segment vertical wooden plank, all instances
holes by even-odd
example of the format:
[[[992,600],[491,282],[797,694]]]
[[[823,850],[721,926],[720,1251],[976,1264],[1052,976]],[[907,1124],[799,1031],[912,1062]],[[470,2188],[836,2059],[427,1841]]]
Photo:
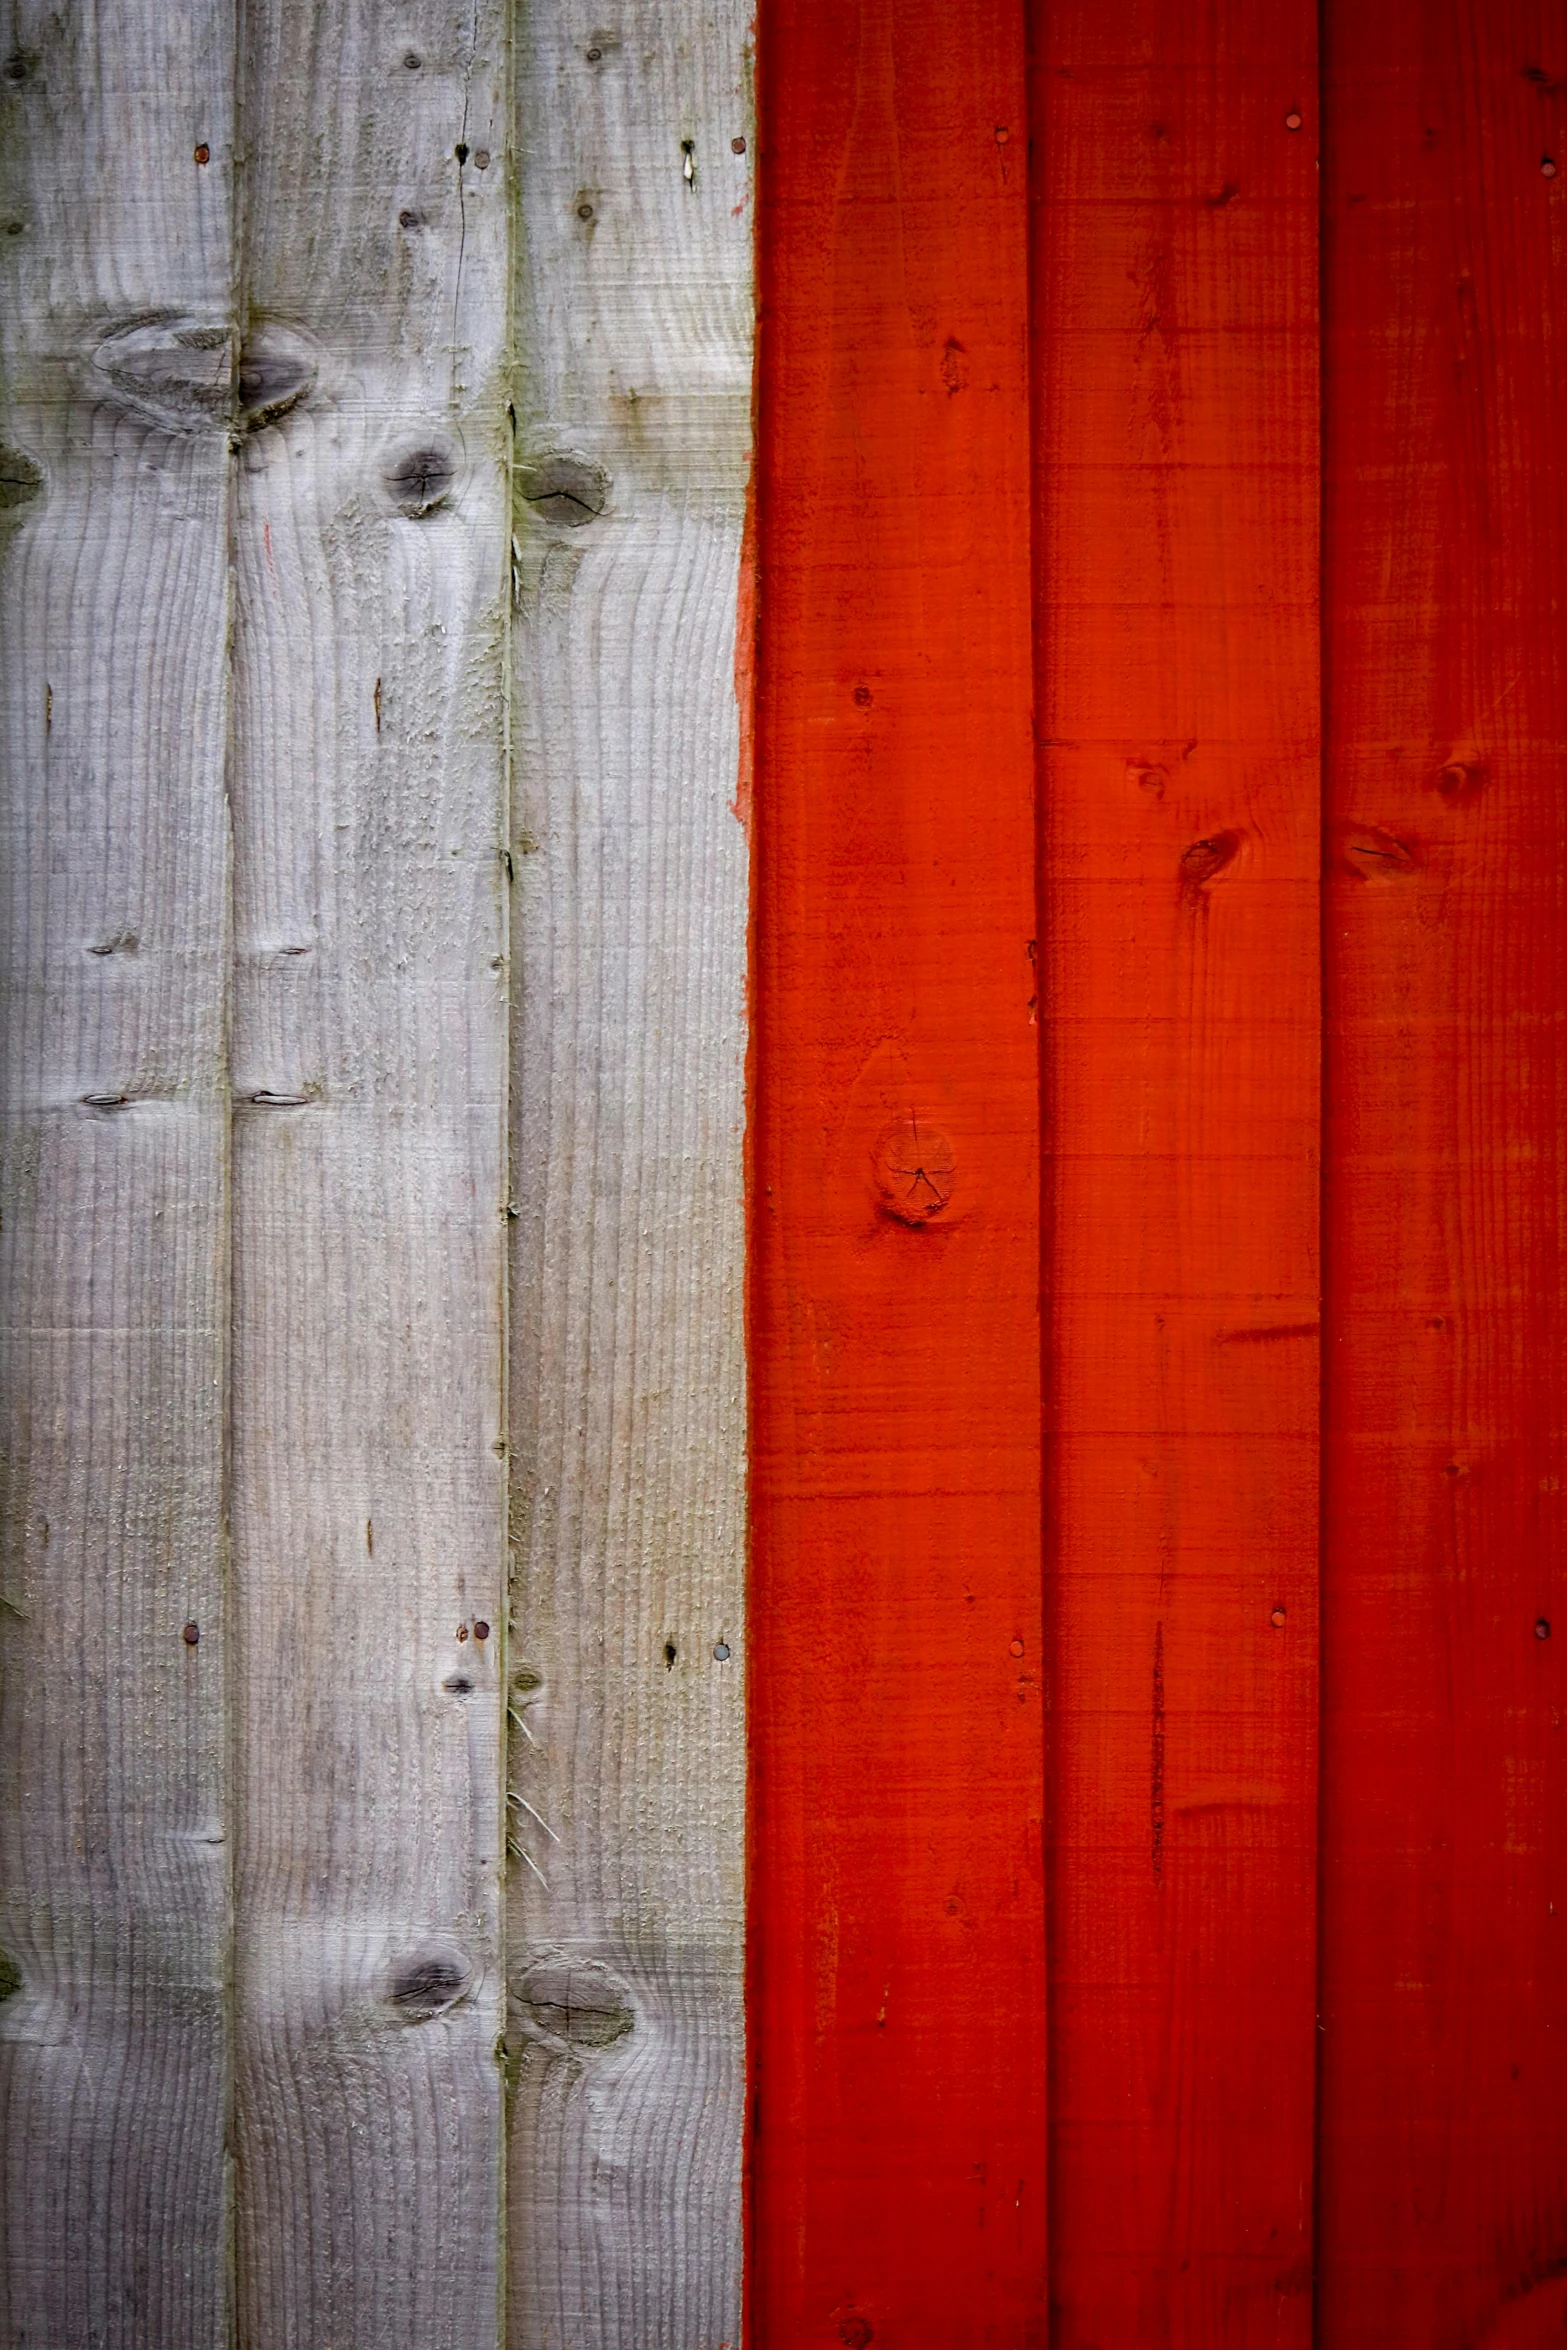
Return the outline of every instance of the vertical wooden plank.
[[[1312,8],[1147,0],[1120,11],[1059,0],[1035,9],[1037,535],[1048,1186],[1046,1485],[1052,1627],[1051,2070],[1052,2261],[1057,2344],[1302,2345],[1310,2339],[1318,1409],[1319,710],[1316,73]]]
[[[1563,1482],[1567,1375],[1562,1138],[1567,1118],[1567,654],[1561,620],[1567,509],[1559,356],[1567,330],[1567,18],[1541,0],[1393,0],[1371,11],[1333,1],[1326,15],[1326,514],[1330,859],[1327,920],[1329,1381],[1327,1431],[1323,1861],[1322,2338],[1340,2350],[1532,2345],[1560,2339],[1567,2310],[1563,2111],[1567,2109],[1567,1803]]]
[[[1039,1191],[1027,384],[1027,155],[1022,12],[992,0],[861,0],[774,12],[764,35],[763,309],[754,1298],[753,1903],[756,2339],[764,2345],[1043,2344],[1046,2324],[1039,1384]]]
[[[505,11],[499,5],[312,8],[300,0],[249,0],[244,55],[246,298],[253,323],[236,519],[233,1526],[236,1620],[238,2238],[242,2342],[475,2348],[498,2337],[500,2280],[505,1445],[503,1423],[507,978],[504,867],[508,139]]]
[[[747,861],[737,664],[750,650],[737,624],[751,429],[753,133],[745,8],[639,0],[606,16],[532,0],[519,18],[515,693],[518,1008],[515,1095],[513,1837],[509,2038],[516,2080],[510,2163],[512,2342],[536,2350],[739,2350],[743,2123],[745,1381],[743,1351],[743,1168]]]
[[[233,62],[226,10],[172,0],[161,9],[15,6],[0,29],[0,270],[4,393],[0,454],[0,732],[4,761],[4,875],[0,885],[0,1514],[0,2231],[0,2331],[7,2343],[214,2350],[227,2339],[225,2140],[228,2076],[222,1501],[227,1216],[225,747]]]

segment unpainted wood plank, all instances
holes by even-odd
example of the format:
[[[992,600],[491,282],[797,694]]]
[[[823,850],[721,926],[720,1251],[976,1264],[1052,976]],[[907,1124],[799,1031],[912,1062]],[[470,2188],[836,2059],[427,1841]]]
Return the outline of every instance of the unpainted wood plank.
[[[137,8],[17,6],[0,29],[0,823],[0,1886],[0,2335],[17,2349],[214,2350],[227,2341],[227,1909],[222,1502],[227,1216],[225,753],[233,63],[228,12],[195,0]]]
[[[746,9],[641,0],[607,16],[536,0],[519,15],[517,62],[516,880],[515,1233],[512,1418],[515,1476],[510,2017],[515,2096],[510,2169],[511,2340],[534,2350],[717,2350],[740,2341],[743,2049],[745,1390],[742,1315],[747,851],[736,652],[745,653],[742,556],[751,432],[753,138]]]
[[[233,1496],[236,1670],[239,2317],[243,2343],[479,2350],[500,2326],[503,1747],[506,972],[505,841],[507,30],[500,6],[317,9],[299,0],[258,0],[246,9],[242,104],[247,152],[243,291],[252,327],[236,510]]]
[[[1518,2350],[1561,2337],[1567,2310],[1567,2224],[1561,2207],[1567,2097],[1567,1559],[1567,1210],[1562,1139],[1567,1123],[1567,648],[1561,631],[1567,520],[1560,356],[1567,333],[1567,18],[1539,0],[1392,0],[1371,11],[1333,0],[1325,14],[1325,468],[1327,680],[1327,1259],[1320,2325],[1333,2350]]]
[[[1062,2350],[1138,2342],[1179,2350],[1303,2350],[1311,2337],[1318,1418],[1319,756],[1316,25],[1312,6],[1145,0],[1109,12],[1084,0],[1035,7],[1037,601],[1048,1218],[1045,1455],[1051,1656],[1051,2122],[1053,2342]]]
[[[1028,152],[1023,11],[984,0],[851,0],[843,7],[776,8],[764,24],[754,1260],[753,1782],[754,2300],[758,2340],[770,2345],[1037,2346],[1046,2336],[1044,1757],[1040,1483],[1040,1211],[1028,372]]]

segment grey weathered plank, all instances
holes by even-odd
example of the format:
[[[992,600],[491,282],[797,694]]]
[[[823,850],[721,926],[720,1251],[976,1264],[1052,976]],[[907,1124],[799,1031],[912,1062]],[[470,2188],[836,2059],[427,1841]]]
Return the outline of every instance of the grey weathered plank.
[[[519,1212],[513,1294],[514,1626],[509,1662],[514,1709],[509,2038],[515,2066],[509,2234],[513,2344],[529,2350],[710,2350],[739,2341],[743,2111],[744,1555],[743,1162],[747,864],[735,658],[751,428],[752,136],[746,8],[641,0],[602,19],[534,0],[519,17],[515,746],[516,968],[512,1173]]]
[[[227,1125],[223,1022],[227,944],[225,787],[232,74],[228,10],[191,0],[138,8],[23,2],[0,27],[0,308],[5,402],[0,424],[0,859],[0,1518],[0,2337],[26,2350],[214,2350],[229,2337],[225,2141],[228,2081],[222,1473]]]
[[[243,243],[254,355],[236,517],[233,1514],[236,1668],[239,2318],[246,2344],[465,2350],[497,2341],[500,2319],[503,1742],[506,964],[504,736],[507,573],[505,10],[250,0],[240,98],[249,158]]]

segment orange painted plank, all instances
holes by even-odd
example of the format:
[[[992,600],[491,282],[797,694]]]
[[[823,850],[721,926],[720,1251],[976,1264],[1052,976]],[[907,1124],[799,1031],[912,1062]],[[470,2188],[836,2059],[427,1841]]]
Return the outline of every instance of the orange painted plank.
[[[1318,1378],[1319,770],[1317,209],[1315,11],[1301,0],[1035,1],[1033,303],[1048,1229],[1045,1460],[1052,1714],[1050,2163],[1055,2350],[1303,2350],[1311,2331]]]
[[[755,2341],[771,2350],[827,2345],[1043,2345],[1045,2314],[1038,1126],[1028,460],[1026,131],[1022,15],[1000,0],[814,0],[762,16],[762,344],[754,1107],[751,2009],[756,2087],[751,2301]]]
[[[1563,1556],[1567,1386],[1563,1155],[1567,1118],[1567,426],[1561,363],[1567,332],[1567,16],[1552,0],[1329,0],[1325,62],[1325,501],[1328,604],[1328,1318],[1323,1847],[1322,2340],[1336,2350],[1518,2350],[1563,2340],[1567,2311],[1567,1611]]]

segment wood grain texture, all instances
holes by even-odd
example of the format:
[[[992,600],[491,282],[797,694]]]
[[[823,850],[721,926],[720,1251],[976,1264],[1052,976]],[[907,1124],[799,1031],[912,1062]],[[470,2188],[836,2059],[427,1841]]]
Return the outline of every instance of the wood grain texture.
[[[1567,504],[1559,358],[1567,328],[1567,18],[1537,0],[1395,0],[1369,11],[1333,0],[1325,20],[1325,482],[1328,684],[1328,1321],[1323,1846],[1322,2339],[1338,2350],[1522,2350],[1561,2338],[1567,2302],[1567,1963],[1567,1703],[1563,1496],[1567,1367],[1562,1136],[1567,1119],[1567,650],[1562,631]]]
[[[1037,595],[1048,1181],[1046,1483],[1052,1656],[1051,2057],[1052,2270],[1056,2347],[1304,2345],[1310,2339],[1318,1405],[1319,722],[1316,67],[1311,9],[1147,0],[1120,12],[1063,0],[1035,10]]]
[[[752,2005],[756,2073],[754,2339],[767,2350],[850,2344],[1037,2345],[1045,2342],[1045,2036],[1039,1439],[1039,1197],[1027,379],[1027,153],[1022,13],[984,0],[854,0],[775,11],[764,25],[756,1128],[752,1338],[754,1379]]]
[[[67,10],[22,4],[0,24],[0,733],[4,802],[0,897],[0,1900],[0,2335],[17,2349],[215,2350],[228,2339],[224,2146],[228,2083],[222,1478],[227,1234],[225,688],[233,67],[226,13],[198,3],[131,11],[87,4]]]
[[[513,1791],[508,2034],[515,2080],[510,2172],[511,2340],[522,2350],[739,2350],[743,2123],[745,1374],[743,1340],[745,970],[748,881],[735,655],[751,430],[751,114],[745,9],[640,0],[608,16],[537,0],[518,17],[515,743],[514,1486]]]
[[[507,84],[504,10],[312,5],[250,0],[243,58],[247,433],[238,459],[233,786],[236,923],[232,1501],[236,1662],[239,2313],[243,2344],[477,2350],[499,2334],[502,2075],[505,1155],[507,1009],[504,767],[507,598]]]

